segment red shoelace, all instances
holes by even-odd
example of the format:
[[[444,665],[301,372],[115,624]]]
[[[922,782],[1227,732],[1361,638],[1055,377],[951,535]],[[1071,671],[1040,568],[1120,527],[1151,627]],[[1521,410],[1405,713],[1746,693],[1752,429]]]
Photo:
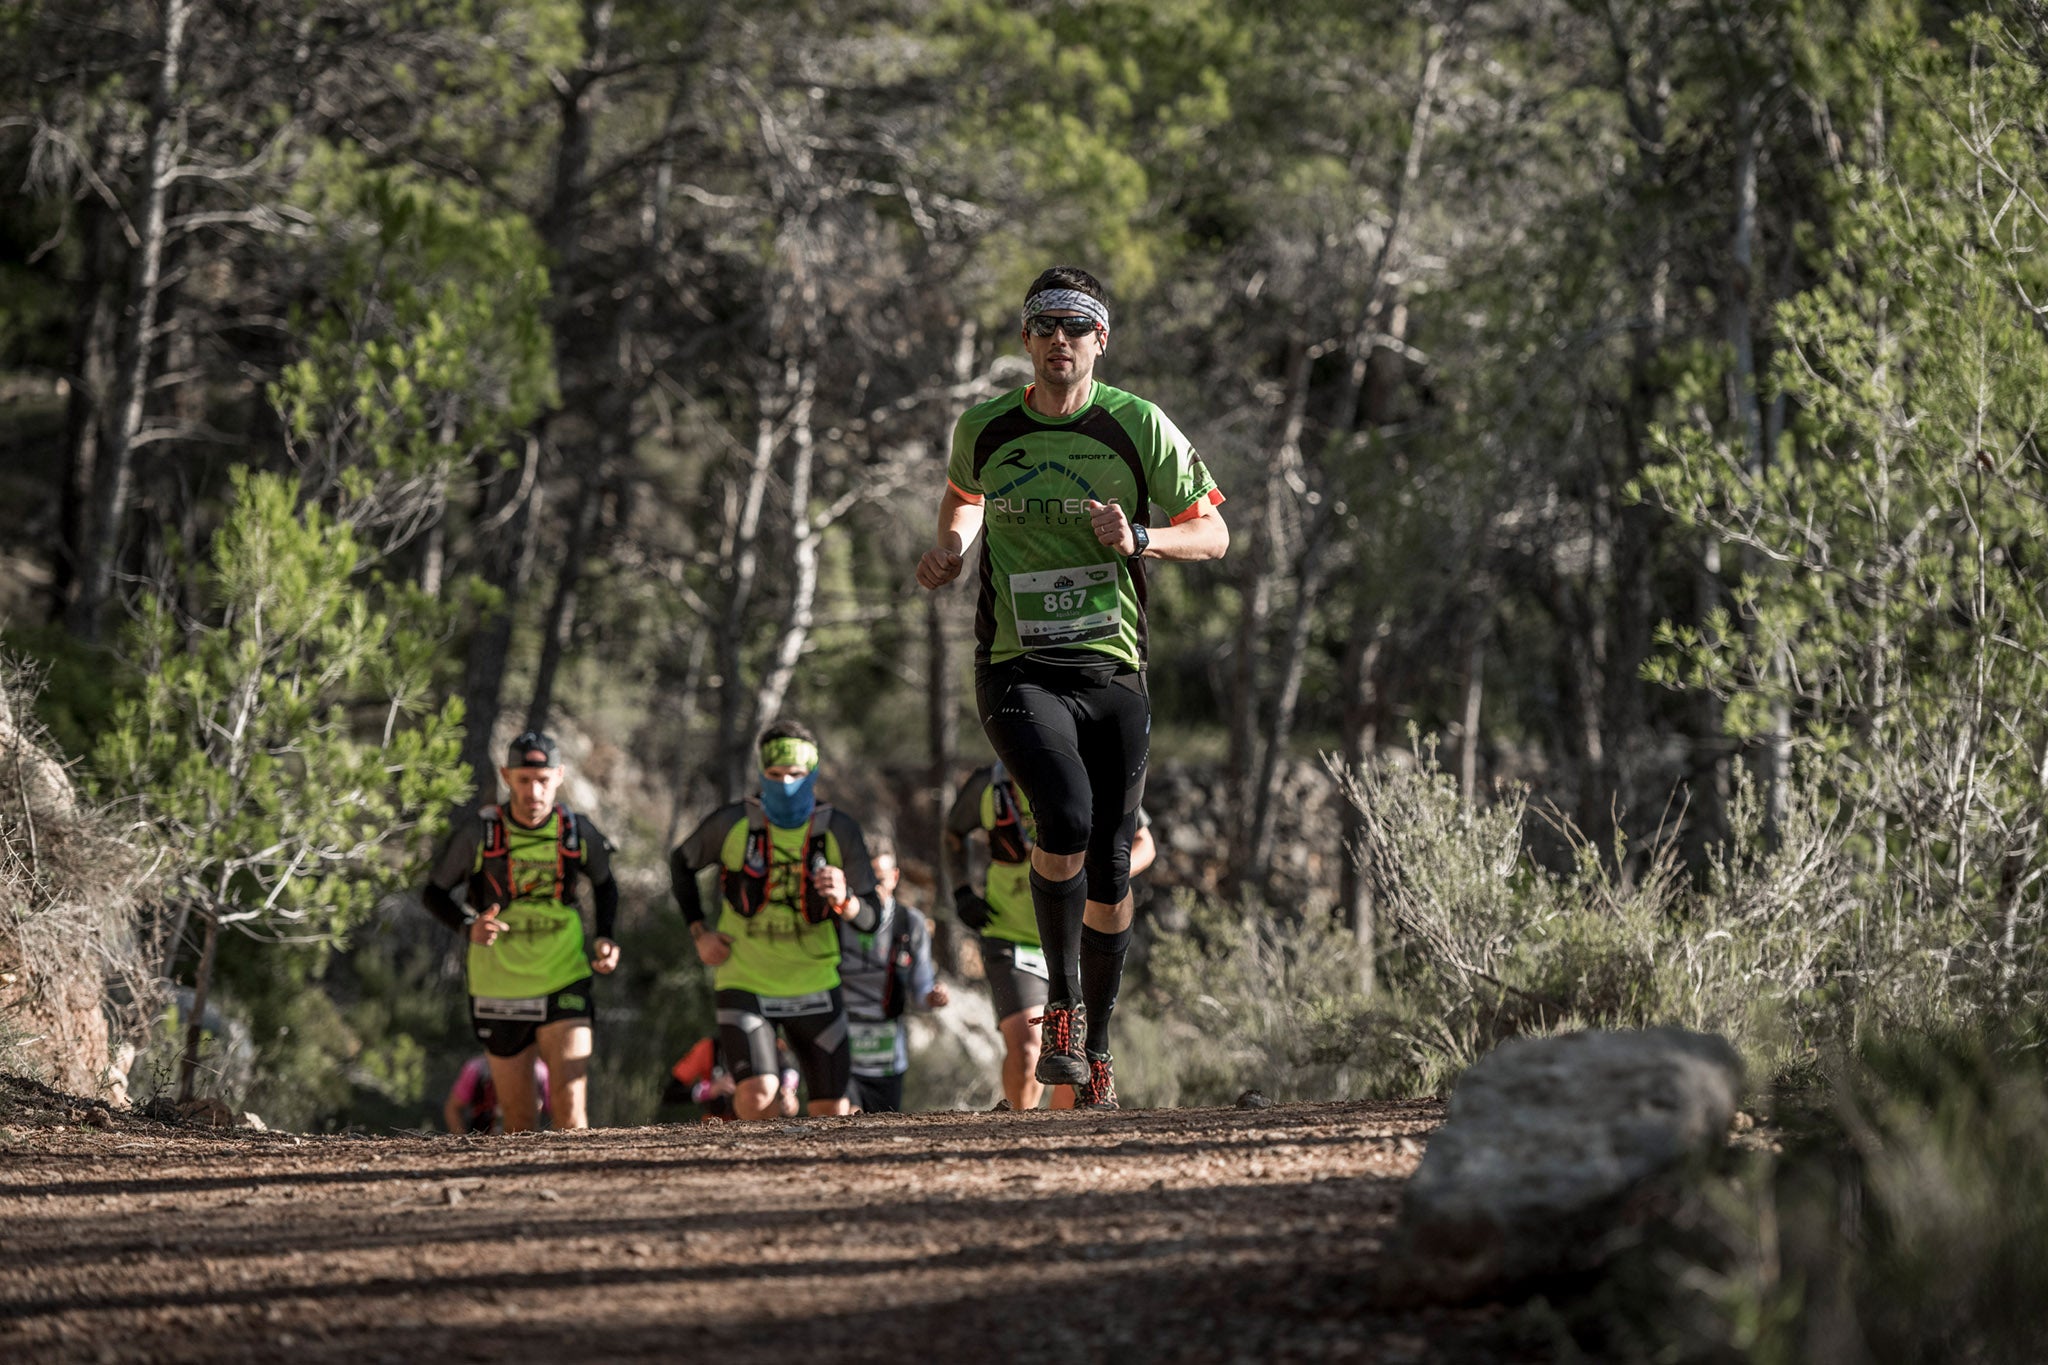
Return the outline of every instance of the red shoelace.
[[[1060,1052],[1070,1052],[1074,1050],[1072,1037],[1074,1011],[1070,1008],[1049,1007],[1040,1015],[1027,1019],[1027,1026],[1037,1026],[1046,1021],[1051,1020],[1053,1031],[1053,1049]]]

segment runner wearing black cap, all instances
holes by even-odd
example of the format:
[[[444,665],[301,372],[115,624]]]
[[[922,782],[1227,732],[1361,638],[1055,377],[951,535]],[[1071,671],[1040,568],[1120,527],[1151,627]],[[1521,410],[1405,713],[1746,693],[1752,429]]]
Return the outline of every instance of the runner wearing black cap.
[[[592,822],[555,802],[563,774],[556,742],[551,735],[529,730],[513,740],[500,774],[511,796],[503,806],[487,805],[455,831],[437,861],[421,897],[429,912],[468,939],[466,974],[474,1031],[486,1049],[507,1132],[529,1129],[537,1109],[534,1060],[543,1058],[552,1077],[550,1111],[556,1129],[588,1127],[586,1089],[595,1014],[591,975],[614,972],[621,956],[613,934],[620,893],[610,867],[611,844]],[[578,880],[589,883],[596,936],[586,949],[582,915],[574,895]],[[458,903],[452,892],[466,887],[466,903]]]

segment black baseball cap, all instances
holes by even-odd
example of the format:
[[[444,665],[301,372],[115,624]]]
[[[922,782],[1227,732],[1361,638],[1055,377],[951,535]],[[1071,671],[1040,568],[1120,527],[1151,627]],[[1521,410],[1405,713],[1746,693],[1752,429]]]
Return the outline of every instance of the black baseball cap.
[[[514,738],[509,746],[506,767],[559,767],[559,751],[555,738],[545,732],[527,731]]]

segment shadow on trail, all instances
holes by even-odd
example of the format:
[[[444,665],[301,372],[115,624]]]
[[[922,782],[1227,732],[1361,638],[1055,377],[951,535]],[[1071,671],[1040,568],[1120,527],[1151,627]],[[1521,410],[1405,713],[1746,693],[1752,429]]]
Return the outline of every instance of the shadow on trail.
[[[73,1312],[139,1311],[268,1305],[290,1300],[367,1300],[489,1293],[519,1295],[559,1290],[837,1278],[987,1269],[1017,1255],[1014,1244],[976,1244],[924,1255],[896,1257],[825,1255],[785,1261],[750,1261],[656,1267],[584,1268],[521,1273],[493,1272],[280,1283],[122,1294],[54,1294],[28,1300],[0,1301],[0,1321]],[[1053,1242],[1030,1251],[1035,1261],[1095,1266],[1108,1273],[1120,1264],[1183,1254],[1260,1260],[1300,1250],[1291,1230],[1217,1237],[1183,1236],[1080,1245]],[[759,1239],[736,1227],[728,1244],[742,1252]]]
[[[496,1210],[466,1212],[424,1202],[399,1209],[350,1211],[339,1247],[349,1253],[438,1246],[499,1245],[518,1239],[564,1243],[590,1239],[705,1238],[740,1246],[760,1241],[763,1234],[818,1233],[836,1223],[896,1228],[907,1242],[936,1229],[1009,1221],[1024,1212],[1032,1219],[1125,1226],[1200,1217],[1245,1195],[1256,1199],[1274,1216],[1284,1201],[1301,1199],[1314,1211],[1370,1213],[1390,1210],[1403,1177],[1369,1173],[1314,1181],[1310,1179],[1111,1193],[1084,1190],[1069,1194],[1023,1188],[1006,1197],[947,1197],[949,1191],[910,1200],[901,1196],[864,1203],[819,1203],[800,1208],[751,1208],[606,1218],[575,1214],[508,1216]],[[162,1238],[79,1241],[80,1218],[63,1218],[64,1244],[35,1248],[35,1230],[17,1225],[16,1243],[37,1266],[91,1265],[143,1256],[181,1261],[267,1259],[284,1252],[311,1253],[269,1207],[240,1211],[232,1228],[184,1225]],[[0,1300],[0,1319],[18,1313],[22,1304]],[[270,1292],[288,1297],[301,1291],[274,1280]],[[359,1226],[386,1223],[405,1218],[408,1227]],[[1057,1258],[1064,1248],[1056,1244],[1048,1252]],[[467,1211],[487,1196],[472,1196]],[[104,1306],[75,1302],[68,1307]]]
[[[1163,1140],[1137,1135],[1106,1143],[1076,1145],[1063,1138],[1117,1136],[1098,1119],[1077,1134],[1064,1117],[975,1115],[967,1123],[918,1123],[916,1141],[936,1146],[956,1132],[962,1140],[939,1153],[928,1149],[893,1151],[887,1124],[876,1120],[837,1120],[798,1139],[816,1145],[814,1153],[782,1150],[795,1135],[771,1124],[754,1134],[735,1128],[736,1141],[691,1140],[703,1131],[694,1125],[661,1142],[633,1142],[627,1150],[651,1148],[668,1153],[661,1157],[602,1157],[551,1159],[549,1149],[503,1140],[470,1144],[477,1155],[464,1164],[207,1176],[77,1180],[0,1186],[0,1200],[49,1197],[134,1196],[289,1186],[328,1186],[578,1174],[682,1171],[739,1176],[782,1168],[925,1165],[948,1160],[1072,1160],[1081,1158],[1154,1157],[1248,1150],[1245,1129],[1258,1129],[1265,1146],[1352,1146],[1368,1142],[1398,1142],[1401,1135],[1367,1132],[1281,1137],[1267,1131],[1333,1123],[1348,1106],[1316,1106],[1309,1112],[1263,1111],[1237,1124],[1215,1126],[1238,1140]],[[1373,1123],[1435,1121],[1436,1112],[1389,1115],[1383,1107],[1373,1112]],[[776,1144],[774,1152],[749,1155],[747,1146]],[[1050,1145],[1019,1146],[1037,1139]]]
[[[294,1361],[469,1359],[717,1360],[722,1365],[788,1365],[789,1361],[903,1362],[968,1360],[984,1365],[1053,1360],[1141,1365],[1258,1361],[1384,1360],[1433,1365],[1547,1365],[1558,1358],[1552,1343],[1524,1339],[1492,1309],[1382,1309],[1374,1299],[1375,1268],[1354,1254],[1332,1258],[1284,1238],[1249,1238],[1211,1244],[1200,1264],[1146,1265],[1138,1257],[1101,1261],[1060,1282],[1009,1291],[884,1296],[875,1309],[808,1313],[784,1285],[759,1299],[758,1316],[722,1314],[718,1320],[620,1314],[593,1321],[522,1321],[505,1341],[482,1343],[474,1331],[460,1332],[426,1322],[341,1330],[320,1341],[299,1336],[290,1349]],[[934,1271],[959,1265],[964,1252],[933,1260]],[[825,1273],[859,1273],[860,1268],[832,1266]]]

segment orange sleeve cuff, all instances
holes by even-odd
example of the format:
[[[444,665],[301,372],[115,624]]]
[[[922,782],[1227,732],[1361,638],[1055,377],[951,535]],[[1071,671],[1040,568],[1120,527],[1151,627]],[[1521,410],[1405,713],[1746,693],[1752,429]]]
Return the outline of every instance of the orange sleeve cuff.
[[[984,501],[983,495],[967,491],[948,479],[948,487],[961,498],[972,505],[981,505]]]
[[[1178,525],[1204,514],[1205,506],[1219,505],[1226,500],[1220,489],[1211,488],[1204,497],[1199,498],[1184,511],[1171,517],[1169,521],[1169,525]]]

